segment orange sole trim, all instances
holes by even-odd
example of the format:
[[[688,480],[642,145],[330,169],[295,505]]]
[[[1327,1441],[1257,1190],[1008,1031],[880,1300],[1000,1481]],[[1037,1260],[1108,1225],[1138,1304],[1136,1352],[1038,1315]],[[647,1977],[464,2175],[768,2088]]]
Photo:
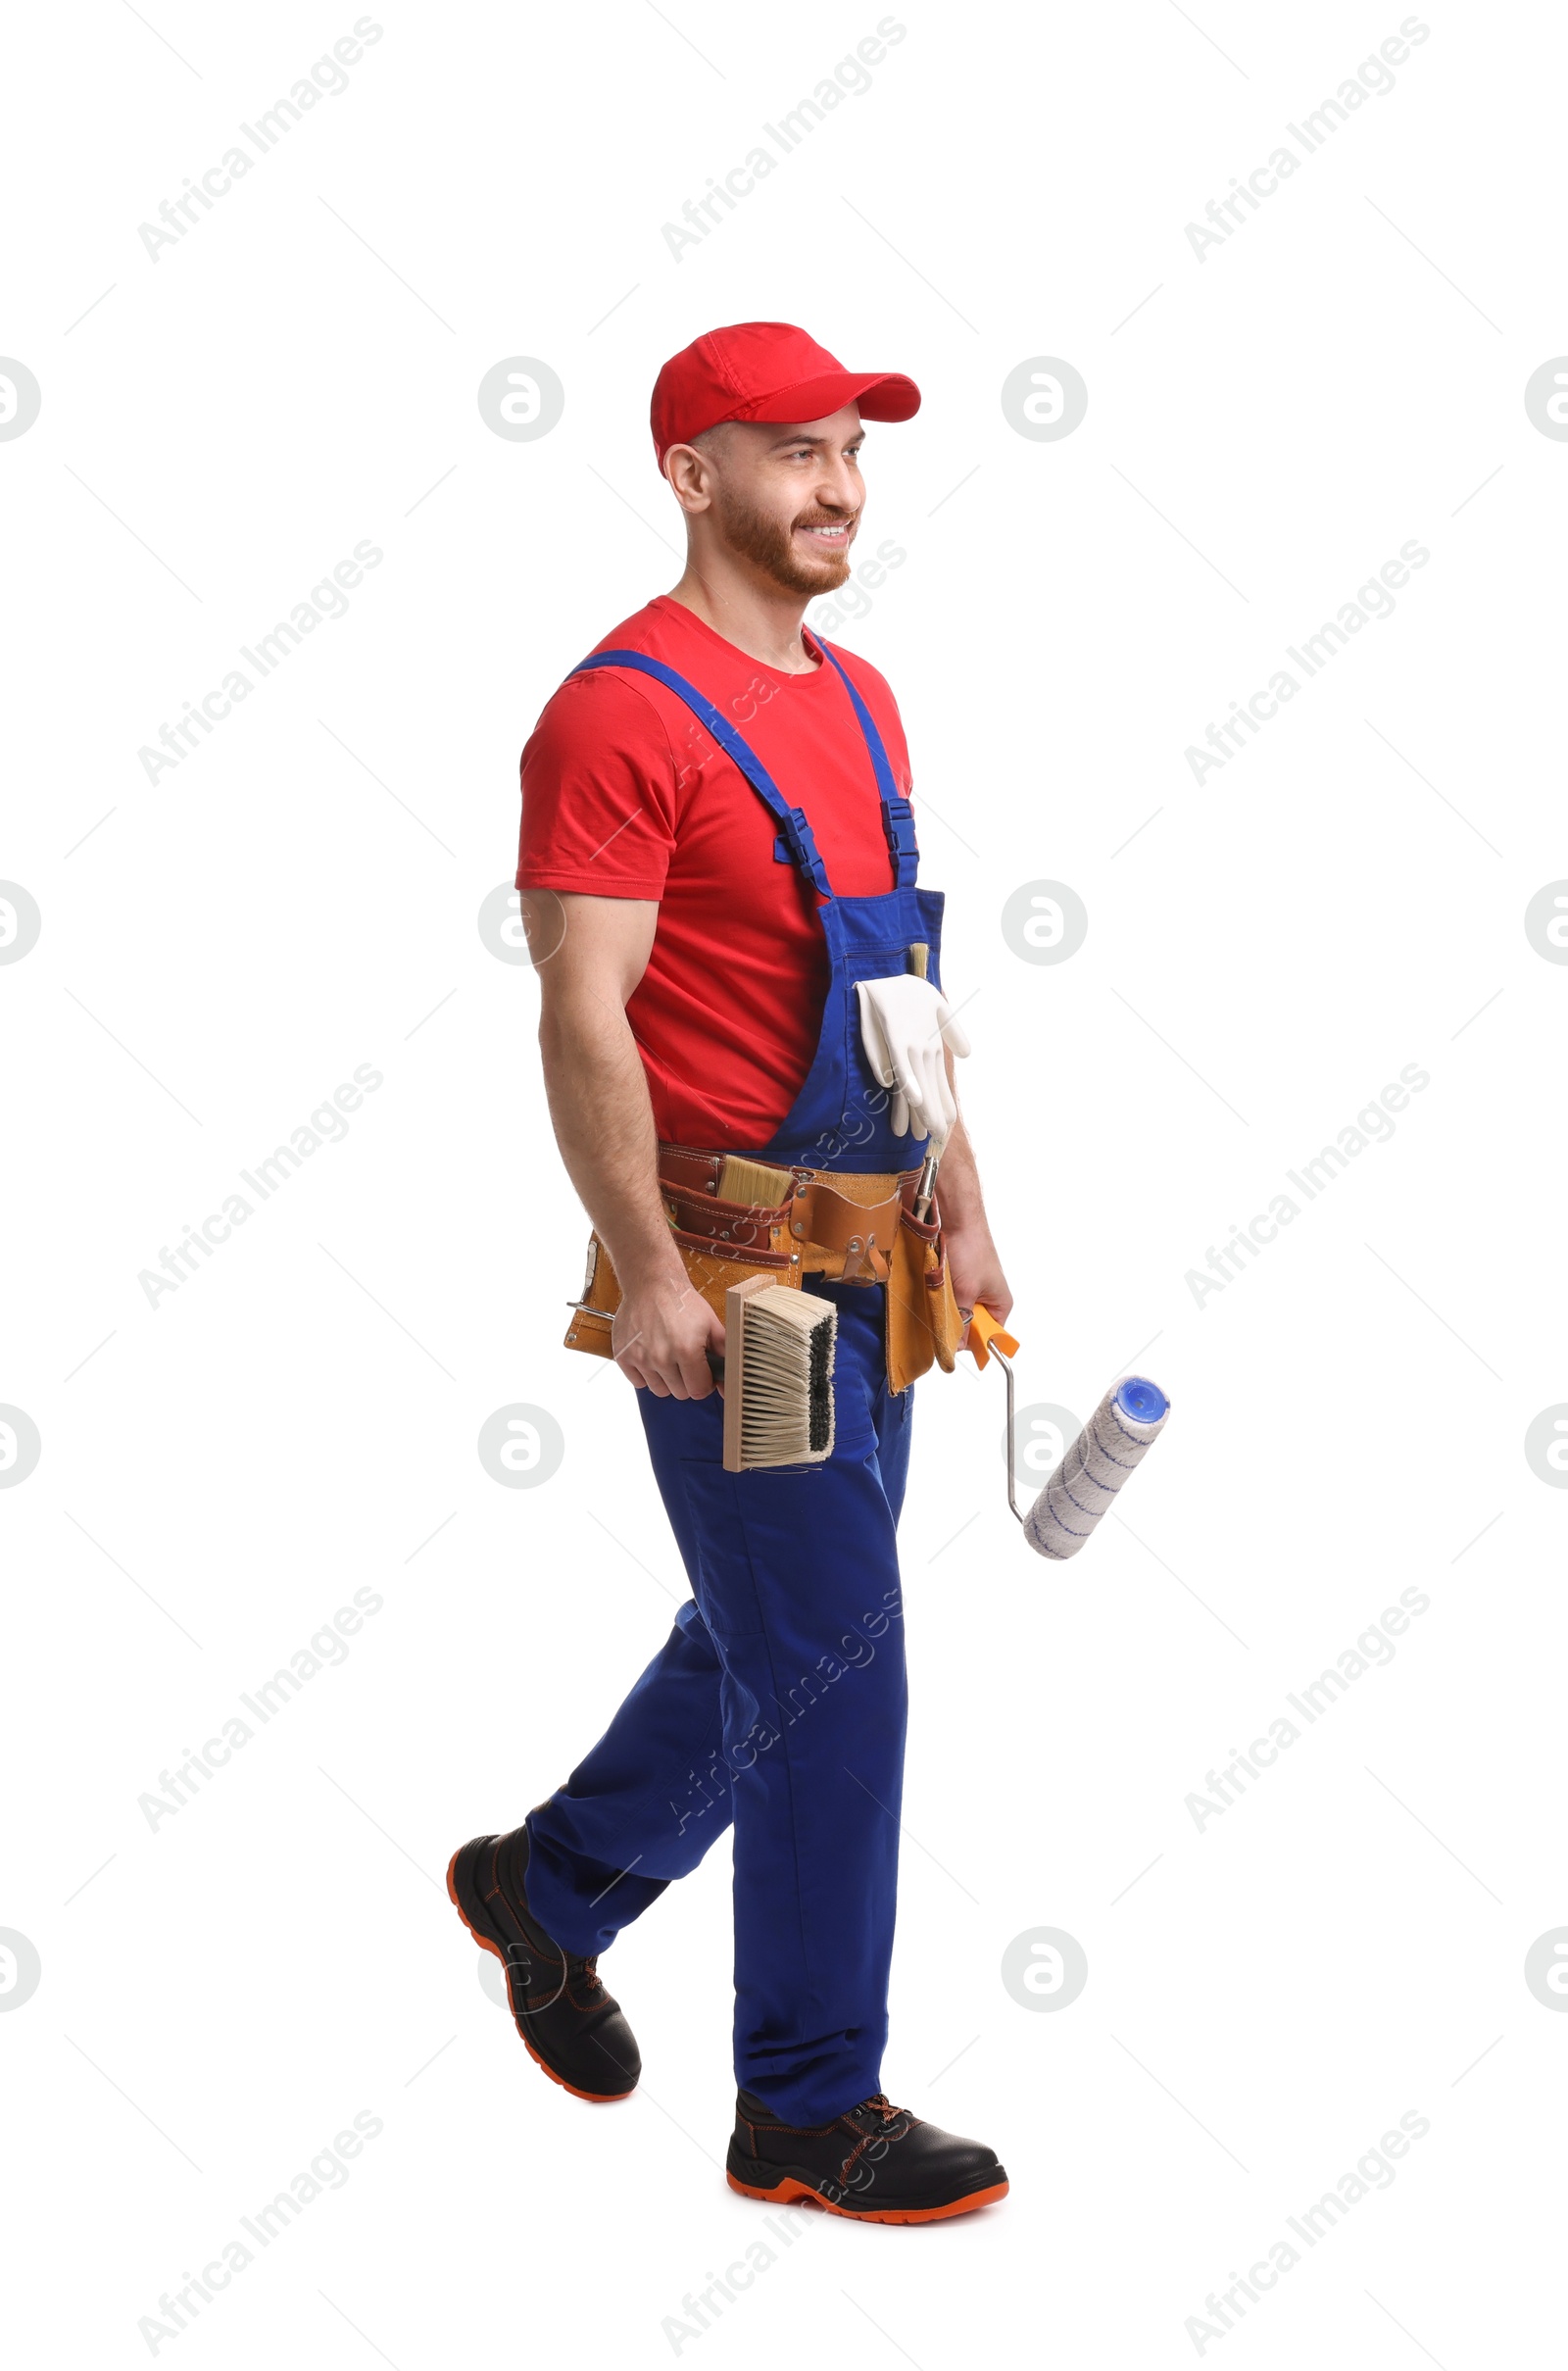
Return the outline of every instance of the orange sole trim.
[[[603,2095],[587,2092],[569,2083],[543,2059],[518,2025],[518,2035],[534,2063],[555,2083],[572,2096],[592,2103],[613,2103],[631,2096],[630,2092]],[[507,1962],[504,1954],[493,1941],[479,1933],[468,1921],[456,1889],[455,1878],[456,1861],[464,1848],[460,1848],[449,1863],[447,1874],[447,1891],[465,1928],[478,1947],[496,1958],[507,1976]]]
[[[806,2202],[855,2221],[896,2224],[919,2224],[955,2217],[1001,2199],[1008,2194],[1007,2180],[954,2201],[934,2207],[885,2210],[858,2209],[833,2203],[808,2185],[788,2175],[774,2188],[760,2188],[743,2183],[726,2170],[727,2184],[741,2195],[771,2203]]]

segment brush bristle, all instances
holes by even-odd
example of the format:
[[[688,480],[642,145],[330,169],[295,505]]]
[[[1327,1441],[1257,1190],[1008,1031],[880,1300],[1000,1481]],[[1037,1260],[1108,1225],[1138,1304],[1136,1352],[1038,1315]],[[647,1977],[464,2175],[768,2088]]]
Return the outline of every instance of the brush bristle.
[[[831,1454],[834,1434],[833,1370],[837,1313],[832,1305],[795,1289],[770,1286],[745,1302],[742,1320],[741,1457],[745,1467],[819,1461]]]
[[[794,1185],[793,1172],[735,1156],[727,1156],[720,1176],[718,1190],[721,1200],[760,1209],[775,1209],[790,1199]]]

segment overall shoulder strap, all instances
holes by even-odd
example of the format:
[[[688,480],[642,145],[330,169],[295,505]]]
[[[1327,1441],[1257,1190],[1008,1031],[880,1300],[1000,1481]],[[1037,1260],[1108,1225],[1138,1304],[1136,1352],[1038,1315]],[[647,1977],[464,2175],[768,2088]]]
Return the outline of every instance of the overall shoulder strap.
[[[609,667],[622,667],[652,677],[682,699],[743,773],[779,824],[781,834],[801,871],[824,899],[833,895],[809,823],[802,810],[791,806],[750,745],[705,695],[672,668],[643,653],[631,650],[612,649],[594,653],[569,671],[574,674]]]
[[[868,748],[883,812],[884,828],[899,889],[915,886],[918,859],[911,803],[899,793],[883,741],[863,698],[831,645],[818,636],[814,637],[844,682]]]

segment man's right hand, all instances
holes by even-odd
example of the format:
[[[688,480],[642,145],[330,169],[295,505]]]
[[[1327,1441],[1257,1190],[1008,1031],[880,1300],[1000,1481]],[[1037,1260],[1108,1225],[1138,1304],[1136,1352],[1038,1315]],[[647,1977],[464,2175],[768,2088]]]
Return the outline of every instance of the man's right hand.
[[[724,1324],[691,1284],[682,1267],[625,1287],[612,1326],[612,1357],[634,1385],[682,1400],[702,1400],[715,1389],[715,1379],[708,1362],[709,1350],[722,1357],[725,1340]]]

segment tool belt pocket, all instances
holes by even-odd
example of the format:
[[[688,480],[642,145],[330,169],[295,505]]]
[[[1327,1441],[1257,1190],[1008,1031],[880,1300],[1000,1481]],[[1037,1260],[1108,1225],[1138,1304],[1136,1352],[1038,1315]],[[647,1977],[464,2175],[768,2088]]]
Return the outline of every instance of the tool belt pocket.
[[[721,1250],[709,1235],[672,1227],[671,1232],[692,1284],[721,1319],[726,1315],[725,1296],[730,1286],[759,1274],[766,1275],[769,1281],[787,1287],[800,1286],[800,1264],[786,1252],[751,1247]],[[612,1357],[611,1320],[622,1302],[621,1287],[607,1250],[595,1234],[590,1237],[582,1303],[574,1306],[564,1346],[606,1358]]]
[[[892,1258],[886,1299],[886,1355],[889,1388],[898,1395],[935,1363],[946,1373],[954,1370],[962,1325],[951,1281],[940,1220],[921,1223],[907,1207],[903,1211]]]

